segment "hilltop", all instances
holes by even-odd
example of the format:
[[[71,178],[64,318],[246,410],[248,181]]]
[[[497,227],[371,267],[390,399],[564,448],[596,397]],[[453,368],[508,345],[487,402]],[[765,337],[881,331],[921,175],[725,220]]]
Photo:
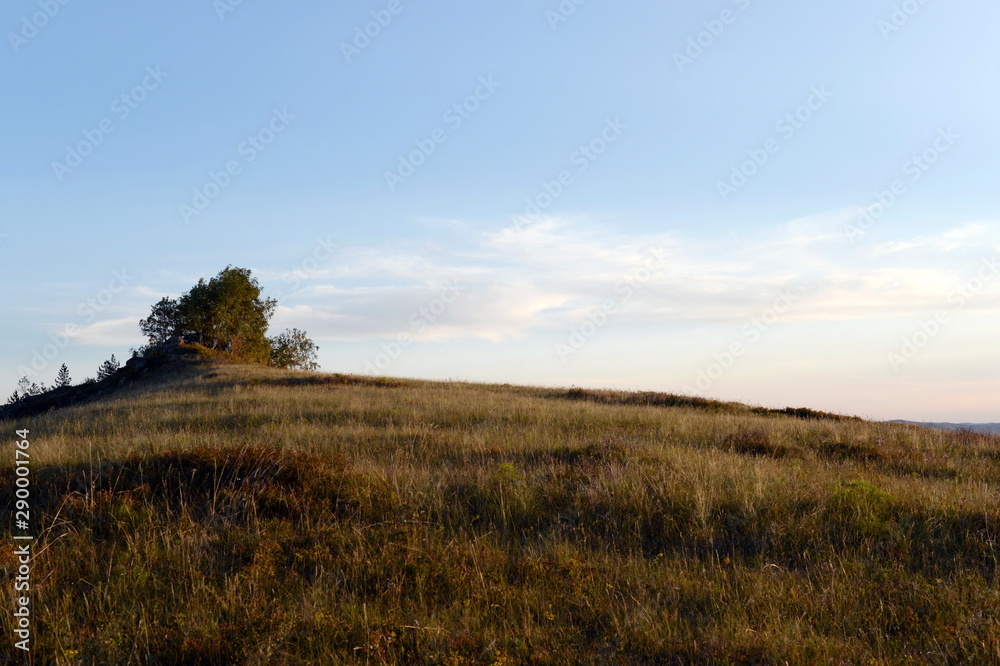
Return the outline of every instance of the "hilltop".
[[[32,576],[37,660],[49,663],[817,663],[985,663],[1000,660],[1000,599],[996,552],[1000,437],[980,433],[936,431],[796,409],[777,410],[663,394],[438,382],[300,372],[243,364],[188,346],[143,367],[128,365],[95,394],[3,418],[4,428],[31,430],[33,522],[38,529]],[[9,511],[15,497],[10,483],[1,492]],[[2,555],[7,572],[17,567],[9,548]],[[15,659],[10,640],[0,650],[8,662]]]

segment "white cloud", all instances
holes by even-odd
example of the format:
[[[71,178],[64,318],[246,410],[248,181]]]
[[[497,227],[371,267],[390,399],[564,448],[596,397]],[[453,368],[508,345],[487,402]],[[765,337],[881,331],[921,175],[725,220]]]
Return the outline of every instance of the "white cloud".
[[[533,332],[564,330],[578,324],[586,312],[611,299],[620,303],[614,319],[624,325],[741,323],[770,305],[779,291],[791,289],[800,299],[786,317],[790,321],[836,321],[881,319],[910,316],[942,306],[950,291],[976,273],[969,257],[997,245],[1000,225],[985,223],[968,224],[931,236],[875,246],[851,244],[843,234],[843,224],[857,213],[852,207],[782,223],[748,238],[685,238],[673,232],[631,235],[616,232],[586,218],[549,217],[523,228],[458,234],[451,245],[395,240],[374,246],[338,246],[336,258],[303,275],[289,271],[257,274],[266,290],[286,287],[293,277],[301,282],[297,291],[284,290],[274,327],[300,327],[321,340],[363,340],[392,338],[406,332],[421,340],[483,339],[495,342],[527,336]],[[116,331],[136,337],[135,319],[92,324],[81,339],[109,341]],[[646,264],[654,248],[667,258],[627,300],[620,285]],[[438,313],[427,315],[421,311],[436,301],[449,280],[462,285],[462,295]],[[992,285],[968,306],[988,310],[999,306]]]
[[[893,241],[880,244],[871,250],[871,256],[878,256],[920,250],[942,253],[953,252],[961,250],[971,250],[985,253],[1000,250],[1000,224],[984,222],[974,222],[938,234],[899,241]]]
[[[97,321],[87,325],[77,326],[73,330],[62,329],[73,342],[78,345],[108,347],[126,345],[140,346],[148,341],[141,335],[138,326],[138,320],[134,317],[124,317],[120,318]]]

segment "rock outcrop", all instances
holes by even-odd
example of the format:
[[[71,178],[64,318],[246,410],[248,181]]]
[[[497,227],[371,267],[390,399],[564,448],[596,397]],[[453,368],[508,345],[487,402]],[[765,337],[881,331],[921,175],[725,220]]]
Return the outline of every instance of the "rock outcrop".
[[[199,355],[195,347],[186,344],[183,338],[174,337],[147,351],[142,356],[134,356],[127,361],[125,365],[104,380],[54,389],[38,395],[24,398],[16,403],[0,407],[0,420],[6,420],[30,417],[38,414],[87,402],[101,398],[136,380],[150,372],[171,365],[197,359]]]

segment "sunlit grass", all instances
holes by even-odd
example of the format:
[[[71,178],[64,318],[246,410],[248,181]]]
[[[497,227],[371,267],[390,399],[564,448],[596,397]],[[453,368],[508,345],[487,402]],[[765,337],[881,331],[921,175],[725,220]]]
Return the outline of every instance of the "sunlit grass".
[[[186,366],[126,387],[111,398],[4,425],[31,429],[35,520],[41,534],[33,569],[36,655],[43,663],[913,663],[988,663],[1000,660],[996,545],[1000,438],[843,419],[798,418],[730,405],[663,406],[629,394],[315,375],[219,363]],[[0,650],[14,659],[10,640]]]

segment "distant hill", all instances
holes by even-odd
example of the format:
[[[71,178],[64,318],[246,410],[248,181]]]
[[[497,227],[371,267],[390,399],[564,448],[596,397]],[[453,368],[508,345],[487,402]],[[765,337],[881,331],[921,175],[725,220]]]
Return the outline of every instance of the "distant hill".
[[[945,423],[923,422],[917,422],[901,420],[895,420],[890,422],[892,423],[911,425],[944,430],[970,430],[976,432],[995,434],[1000,434],[1000,423]]]

